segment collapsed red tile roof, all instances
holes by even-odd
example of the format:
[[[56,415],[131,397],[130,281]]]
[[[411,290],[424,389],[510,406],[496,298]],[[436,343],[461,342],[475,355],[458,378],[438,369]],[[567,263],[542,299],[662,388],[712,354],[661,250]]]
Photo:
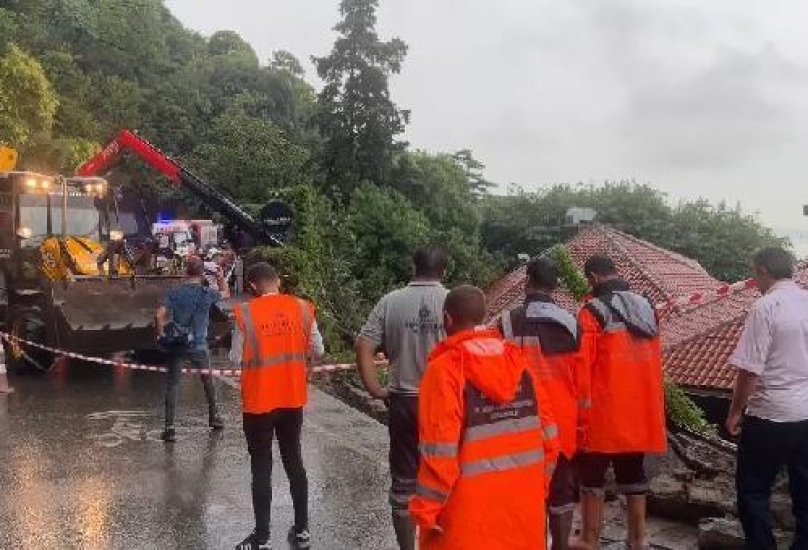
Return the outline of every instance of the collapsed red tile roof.
[[[735,347],[742,331],[746,317],[751,306],[760,295],[754,288],[725,297],[715,297],[697,306],[663,319],[661,327],[662,333],[664,367],[668,376],[679,384],[695,388],[729,391],[733,387],[735,371],[727,362]],[[796,271],[795,279],[802,286],[808,288],[808,264],[802,263]]]
[[[581,271],[587,259],[594,255],[606,255],[614,261],[620,273],[632,286],[634,290],[647,296],[656,304],[697,291],[711,290],[719,286],[720,282],[709,275],[698,262],[650,243],[608,226],[597,224],[583,228],[566,242],[566,246],[573,261]],[[518,305],[524,292],[525,268],[521,267],[497,281],[486,289],[489,318],[497,318],[502,312]],[[555,296],[560,305],[575,312],[580,305],[566,289],[559,289]]]

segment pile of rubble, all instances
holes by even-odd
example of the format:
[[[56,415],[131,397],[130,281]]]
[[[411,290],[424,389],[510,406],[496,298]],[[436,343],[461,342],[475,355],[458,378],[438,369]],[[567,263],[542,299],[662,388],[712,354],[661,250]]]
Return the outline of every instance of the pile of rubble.
[[[649,512],[654,516],[682,522],[697,526],[699,530],[698,545],[700,549],[720,550],[744,549],[743,536],[737,517],[735,486],[736,450],[734,445],[720,439],[679,430],[668,432],[669,452],[653,465],[654,472],[649,503]],[[777,528],[776,536],[785,544],[794,528],[794,524],[785,479],[779,479],[772,503],[775,524]]]

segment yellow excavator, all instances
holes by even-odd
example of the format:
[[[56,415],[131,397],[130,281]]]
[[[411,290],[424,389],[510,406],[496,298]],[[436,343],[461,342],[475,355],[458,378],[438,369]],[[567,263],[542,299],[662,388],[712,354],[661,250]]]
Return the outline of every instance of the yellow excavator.
[[[147,348],[153,345],[153,314],[167,288],[176,281],[177,277],[136,275],[132,255],[128,251],[123,237],[132,232],[124,227],[126,215],[120,211],[106,181],[96,177],[62,178],[29,172],[0,170],[0,322],[2,330],[16,337],[54,348],[93,356]],[[9,368],[15,370],[48,370],[53,362],[53,353],[12,341],[4,341]]]

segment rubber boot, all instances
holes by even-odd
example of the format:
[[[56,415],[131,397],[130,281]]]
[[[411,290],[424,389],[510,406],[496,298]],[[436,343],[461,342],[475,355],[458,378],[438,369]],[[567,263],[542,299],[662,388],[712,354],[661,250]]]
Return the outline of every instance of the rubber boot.
[[[393,525],[400,550],[415,550],[415,542],[416,540],[415,527],[410,517],[403,515],[398,515],[394,510],[393,515]]]
[[[568,550],[570,547],[570,539],[573,521],[573,512],[569,511],[561,514],[549,514],[549,524],[552,541],[552,550]]]

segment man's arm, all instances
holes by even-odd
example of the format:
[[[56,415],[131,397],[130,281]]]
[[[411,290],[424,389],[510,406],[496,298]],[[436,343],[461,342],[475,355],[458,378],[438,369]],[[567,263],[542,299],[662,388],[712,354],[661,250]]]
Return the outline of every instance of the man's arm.
[[[730,435],[734,437],[740,435],[742,417],[745,409],[751,396],[758,384],[759,376],[751,372],[740,369],[738,369],[734,388],[733,397],[726,423],[726,428]]]
[[[384,340],[386,299],[382,298],[373,309],[355,342],[356,363],[362,380],[365,387],[372,397],[379,399],[387,399],[388,391],[379,384],[375,362],[375,350]]]
[[[387,389],[383,388],[379,382],[375,360],[375,352],[376,346],[374,342],[363,336],[359,336],[356,340],[355,345],[356,361],[359,372],[364,385],[370,395],[377,399],[385,399],[389,396]]]
[[[323,338],[318,326],[316,319],[312,319],[312,323],[308,353],[310,358],[315,361],[321,360],[325,353]]]
[[[242,332],[237,323],[233,327],[231,337],[231,348],[229,354],[229,359],[232,365],[241,365],[243,356],[244,337]]]
[[[164,337],[165,332],[165,326],[167,325],[169,318],[169,313],[168,309],[165,305],[161,305],[157,310],[155,314],[155,323],[156,331],[158,338]]]
[[[578,402],[578,443],[579,447],[585,446],[592,406],[592,369],[596,358],[597,340],[600,329],[599,323],[589,311],[582,309],[578,316],[580,333],[580,347],[574,358],[576,365],[575,371],[576,377],[576,386]]]
[[[221,296],[221,299],[225,300],[231,297],[229,285],[227,283],[223,270],[221,266],[217,266],[216,279],[217,287]]]
[[[728,362],[737,369],[737,373],[732,402],[727,418],[726,425],[727,430],[731,435],[736,436],[740,433],[742,417],[749,400],[757,386],[760,376],[764,371],[771,346],[773,329],[770,318],[764,307],[758,302],[749,313],[742,334],[735,349]]]

